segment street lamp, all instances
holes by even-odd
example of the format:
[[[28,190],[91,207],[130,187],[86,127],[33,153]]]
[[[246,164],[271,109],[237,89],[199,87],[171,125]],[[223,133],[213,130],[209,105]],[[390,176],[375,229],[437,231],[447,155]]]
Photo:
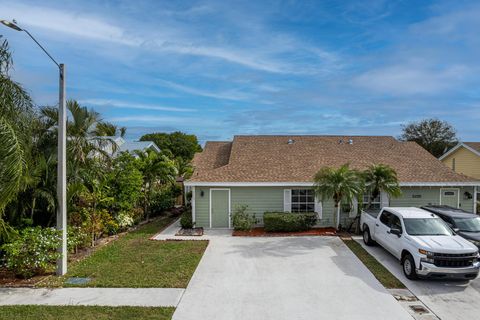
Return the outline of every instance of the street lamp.
[[[36,39],[26,30],[18,26],[15,20],[12,22],[4,20],[0,20],[2,24],[16,31],[24,31],[44,52],[55,64],[59,69],[59,102],[58,125],[58,150],[57,173],[57,198],[58,203],[57,212],[57,229],[62,232],[62,237],[61,246],[59,249],[61,256],[57,261],[57,275],[64,275],[67,271],[67,219],[66,215],[67,211],[66,204],[66,106],[65,83],[65,65],[57,63],[56,61]]]

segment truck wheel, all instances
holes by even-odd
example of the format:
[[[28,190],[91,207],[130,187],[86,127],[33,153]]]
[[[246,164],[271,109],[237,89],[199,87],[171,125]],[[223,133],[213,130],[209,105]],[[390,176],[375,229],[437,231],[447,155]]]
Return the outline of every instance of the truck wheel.
[[[364,243],[368,246],[372,246],[376,243],[371,239],[370,233],[368,227],[365,227],[363,233],[363,239]]]
[[[410,254],[406,254],[403,258],[402,261],[402,265],[403,271],[406,277],[411,280],[415,280],[419,278],[416,272],[415,262],[413,258]]]

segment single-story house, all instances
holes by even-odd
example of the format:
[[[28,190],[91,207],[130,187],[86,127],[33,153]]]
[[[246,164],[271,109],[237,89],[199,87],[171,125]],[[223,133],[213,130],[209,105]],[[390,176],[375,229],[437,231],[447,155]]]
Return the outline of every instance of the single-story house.
[[[193,163],[195,170],[193,176],[184,183],[192,192],[192,216],[196,226],[211,228],[232,228],[231,215],[238,205],[247,205],[249,213],[254,213],[261,220],[265,211],[290,212],[315,211],[319,217],[319,226],[333,226],[334,202],[330,199],[323,201],[316,198],[312,189],[314,174],[324,166],[337,167],[348,162],[352,168],[362,170],[373,164],[387,164],[396,170],[403,193],[400,198],[389,198],[384,192],[373,204],[378,208],[386,206],[420,206],[432,204],[444,204],[475,212],[476,190],[480,181],[455,172],[414,142],[401,142],[390,136],[323,136],[319,135],[293,136],[266,135],[248,136],[234,136],[233,141],[208,141],[201,153],[196,154]],[[345,226],[357,212],[353,211],[341,214],[340,223]]]
[[[147,141],[125,140],[124,138],[115,136],[102,136],[98,137],[94,137],[96,143],[100,145],[104,152],[115,157],[123,152],[128,152],[132,154],[136,151],[144,151],[151,150],[157,153],[160,153],[160,148],[152,141]],[[104,143],[98,142],[103,140],[109,143]]]
[[[455,171],[474,178],[480,179],[480,142],[461,142],[447,152],[438,159],[451,168]]]

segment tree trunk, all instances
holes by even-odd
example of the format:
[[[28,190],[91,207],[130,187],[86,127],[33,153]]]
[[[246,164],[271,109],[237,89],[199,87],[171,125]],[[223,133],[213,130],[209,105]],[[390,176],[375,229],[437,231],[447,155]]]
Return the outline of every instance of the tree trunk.
[[[340,207],[341,202],[338,202],[336,206],[337,208],[335,225],[335,229],[338,230],[339,226],[340,215],[340,211],[341,205]]]

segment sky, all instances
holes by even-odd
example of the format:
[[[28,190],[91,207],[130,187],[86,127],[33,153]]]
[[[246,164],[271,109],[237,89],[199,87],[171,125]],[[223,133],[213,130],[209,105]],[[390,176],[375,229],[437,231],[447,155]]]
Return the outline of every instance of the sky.
[[[52,1],[0,0],[0,19],[16,20],[18,25],[30,31],[58,61],[67,64],[67,97],[101,113],[103,119],[127,128],[127,138],[136,139],[145,133],[180,131],[196,134],[200,140],[228,140],[237,134],[285,134],[400,135],[402,124],[433,117],[450,122],[457,130],[459,139],[479,141],[480,105],[480,1],[379,0],[339,1],[157,1],[153,0],[121,1]],[[54,65],[26,35],[0,25],[0,35],[7,39],[14,54],[12,77],[27,88],[37,105],[56,105],[58,98],[58,75]]]

